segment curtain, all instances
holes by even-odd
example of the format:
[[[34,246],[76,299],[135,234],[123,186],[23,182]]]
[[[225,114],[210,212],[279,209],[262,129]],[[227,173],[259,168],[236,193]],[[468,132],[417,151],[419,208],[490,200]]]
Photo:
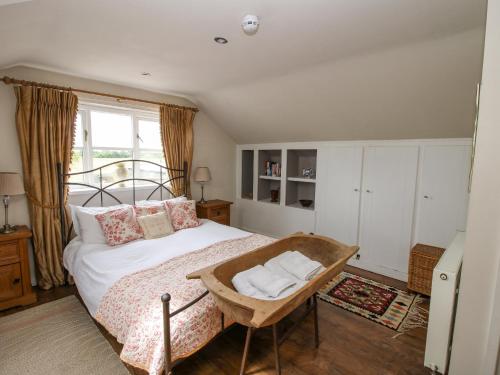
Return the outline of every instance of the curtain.
[[[23,170],[25,191],[28,199],[33,236],[34,248],[38,274],[38,283],[41,288],[45,289],[64,284],[65,280],[62,259],[61,226],[59,208],[57,170],[56,166],[58,162],[62,163],[63,173],[69,172],[78,102],[77,96],[70,92],[27,86],[20,86],[14,88],[17,99],[16,123],[20,146]],[[64,192],[64,203],[67,198],[67,188]]]
[[[182,170],[185,162],[187,162],[188,171],[187,172],[187,184],[186,188],[187,196],[191,197],[190,184],[190,179],[193,154],[193,122],[196,112],[190,109],[163,105],[160,108],[160,123],[162,143],[166,162],[168,168],[178,169]],[[176,197],[177,196],[184,194],[184,180],[180,178],[171,181],[172,191]],[[170,179],[181,176],[182,172],[169,171],[169,175]]]

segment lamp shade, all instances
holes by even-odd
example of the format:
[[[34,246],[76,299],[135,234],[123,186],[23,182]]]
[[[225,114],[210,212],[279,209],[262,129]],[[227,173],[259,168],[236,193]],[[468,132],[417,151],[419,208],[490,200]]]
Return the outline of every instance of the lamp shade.
[[[195,171],[194,177],[194,181],[197,182],[207,182],[211,180],[211,178],[210,171],[208,167],[198,167]]]
[[[17,173],[7,172],[0,172],[0,195],[17,195],[24,194],[24,190],[23,183],[21,176]]]

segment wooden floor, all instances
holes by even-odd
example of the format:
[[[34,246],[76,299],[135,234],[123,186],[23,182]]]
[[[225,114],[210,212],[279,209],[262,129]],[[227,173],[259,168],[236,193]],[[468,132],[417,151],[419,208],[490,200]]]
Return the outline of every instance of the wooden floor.
[[[385,327],[325,302],[319,300],[320,349],[314,349],[312,315],[283,343],[280,349],[283,375],[334,375],[430,374],[423,366],[426,330],[421,327],[393,339],[395,332]],[[238,374],[246,329],[239,326],[235,326],[196,354],[174,368],[174,375],[231,375]],[[258,330],[252,341],[247,369],[247,374],[274,374],[274,362],[271,331],[267,329]],[[75,293],[75,287],[62,287],[49,291],[37,290],[39,300],[37,304],[48,302]],[[347,271],[405,290],[405,283],[355,268],[347,267]],[[14,308],[0,313],[1,317],[24,309]],[[428,301],[423,306],[428,307]]]

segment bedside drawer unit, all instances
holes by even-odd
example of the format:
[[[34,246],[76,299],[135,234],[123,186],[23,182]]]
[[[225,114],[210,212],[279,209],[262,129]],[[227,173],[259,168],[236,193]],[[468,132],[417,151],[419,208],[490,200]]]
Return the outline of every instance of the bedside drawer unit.
[[[14,241],[10,242],[0,243],[0,266],[3,265],[11,264],[13,263],[20,262],[20,258],[17,241]]]
[[[196,206],[197,210],[197,216],[200,218],[205,218],[216,222],[222,224],[226,225],[230,225],[230,205],[233,203],[231,202],[220,200],[211,200],[204,203],[200,203],[198,202]]]
[[[0,266],[0,301],[3,301],[22,296],[23,293],[21,279],[21,267],[19,262],[14,264]]]
[[[21,305],[26,305],[36,302],[36,295],[32,291],[29,267],[28,248],[28,241],[31,237],[31,232],[26,226],[20,226],[14,233],[6,234],[0,234],[0,310]]]

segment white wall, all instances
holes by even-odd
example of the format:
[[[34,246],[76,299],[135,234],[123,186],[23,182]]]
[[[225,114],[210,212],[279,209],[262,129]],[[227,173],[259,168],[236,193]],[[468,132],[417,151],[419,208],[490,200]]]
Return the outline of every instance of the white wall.
[[[488,7],[485,50],[476,154],[470,201],[462,276],[451,358],[450,375],[469,375],[474,374],[487,375],[494,374],[499,347],[499,327],[498,320],[500,305],[500,291],[497,287],[499,274],[500,250],[500,93],[500,51],[499,47],[500,35],[500,0],[489,0]]]
[[[206,198],[216,198],[234,200],[235,194],[234,186],[235,176],[235,166],[234,162],[235,148],[235,142],[201,110],[196,114],[194,125],[194,145],[193,170],[198,166],[208,166],[212,174],[212,181],[205,186]],[[23,67],[17,67],[5,70],[0,70],[0,77],[4,75],[20,79],[30,80],[78,88],[177,104],[193,106],[191,102],[183,98],[145,91],[137,89],[40,70]],[[9,171],[22,173],[22,166],[15,122],[16,99],[14,94],[13,87],[0,83],[0,171]],[[29,216],[26,197],[13,197],[9,211],[9,221],[13,224],[29,224]],[[199,186],[192,180],[192,191],[194,199],[199,199],[201,194]],[[0,204],[0,222],[3,226],[4,207]]]

